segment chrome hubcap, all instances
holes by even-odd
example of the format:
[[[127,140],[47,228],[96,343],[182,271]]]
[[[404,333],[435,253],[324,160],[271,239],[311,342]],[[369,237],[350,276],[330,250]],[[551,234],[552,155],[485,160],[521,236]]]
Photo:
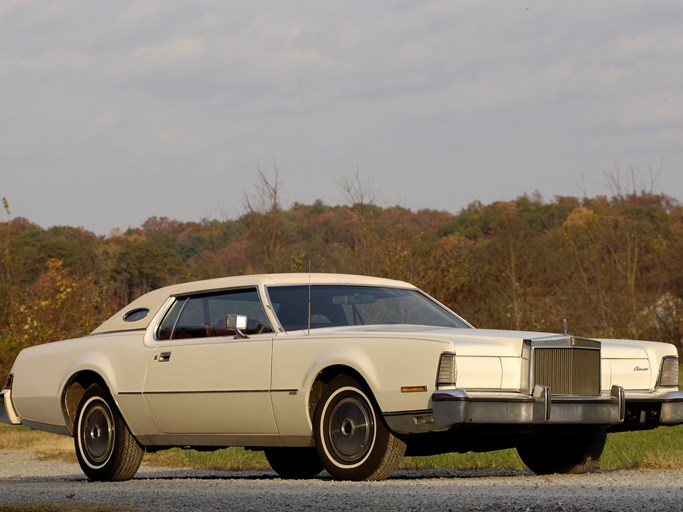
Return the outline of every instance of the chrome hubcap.
[[[110,454],[113,442],[113,433],[114,429],[112,420],[109,409],[105,405],[98,403],[94,403],[88,410],[83,420],[82,437],[82,443],[85,452],[89,460],[94,463],[101,463],[106,461]]]
[[[335,455],[346,462],[352,462],[361,459],[366,453],[371,444],[374,427],[372,415],[366,403],[355,397],[347,397],[337,403],[331,413],[329,422],[330,428],[329,435]]]

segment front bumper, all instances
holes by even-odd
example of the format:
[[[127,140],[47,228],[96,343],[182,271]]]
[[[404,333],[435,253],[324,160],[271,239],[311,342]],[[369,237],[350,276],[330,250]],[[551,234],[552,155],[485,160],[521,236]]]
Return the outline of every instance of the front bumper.
[[[638,430],[655,428],[659,426],[670,426],[683,424],[683,391],[675,391],[665,392],[629,392],[626,396],[625,422],[610,429],[612,431],[619,431]]]
[[[17,425],[22,423],[13,408],[11,400],[11,389],[3,389],[0,393],[0,421],[12,425]]]
[[[549,387],[537,385],[531,395],[515,393],[469,393],[463,389],[440,390],[433,393],[431,399],[432,411],[423,413],[401,414],[384,416],[388,424],[395,433],[411,433],[443,431],[459,425],[478,424],[523,425],[598,425],[606,427],[622,423],[625,417],[626,409],[625,393],[621,386],[613,386],[610,392],[593,397],[575,397],[551,396]]]
[[[436,423],[450,427],[459,424],[477,423],[484,424],[583,424],[610,425],[622,423],[625,413],[625,399],[623,387],[614,386],[609,394],[593,397],[552,397],[548,387],[537,385],[532,395],[488,394],[469,394],[463,390],[439,391],[432,394],[432,404]]]

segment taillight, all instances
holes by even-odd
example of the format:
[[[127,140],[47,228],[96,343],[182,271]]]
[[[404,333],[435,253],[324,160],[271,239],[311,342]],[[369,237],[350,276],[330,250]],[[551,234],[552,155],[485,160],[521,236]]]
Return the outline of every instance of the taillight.
[[[454,353],[441,353],[437,376],[437,387],[444,386],[455,386],[457,375],[457,371],[455,355]]]

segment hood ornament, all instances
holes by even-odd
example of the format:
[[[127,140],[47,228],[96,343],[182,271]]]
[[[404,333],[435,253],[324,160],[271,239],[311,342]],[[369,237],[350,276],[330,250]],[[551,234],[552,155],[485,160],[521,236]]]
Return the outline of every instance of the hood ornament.
[[[568,334],[568,323],[566,318],[565,317],[562,321],[563,330],[563,334],[566,335]]]

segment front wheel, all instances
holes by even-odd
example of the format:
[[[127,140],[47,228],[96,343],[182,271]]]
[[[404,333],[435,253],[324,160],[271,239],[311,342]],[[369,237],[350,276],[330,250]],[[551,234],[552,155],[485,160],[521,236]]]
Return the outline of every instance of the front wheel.
[[[78,408],[74,439],[77,458],[81,468],[89,479],[95,481],[119,481],[131,479],[137,472],[144,456],[144,450],[130,432],[109,395],[100,385],[93,384],[85,391]]]
[[[554,473],[575,474],[585,473],[591,470],[601,455],[605,446],[607,433],[601,427],[587,432],[560,434],[554,435],[550,433],[534,436],[528,441],[517,448],[518,454],[528,468],[537,474],[550,474]]]
[[[368,392],[352,378],[348,376],[339,376],[334,379],[324,391],[316,407],[314,415],[314,433],[317,451],[325,468],[333,478],[341,480],[379,480],[389,477],[399,465],[405,452],[406,444],[390,431],[378,415]]]

